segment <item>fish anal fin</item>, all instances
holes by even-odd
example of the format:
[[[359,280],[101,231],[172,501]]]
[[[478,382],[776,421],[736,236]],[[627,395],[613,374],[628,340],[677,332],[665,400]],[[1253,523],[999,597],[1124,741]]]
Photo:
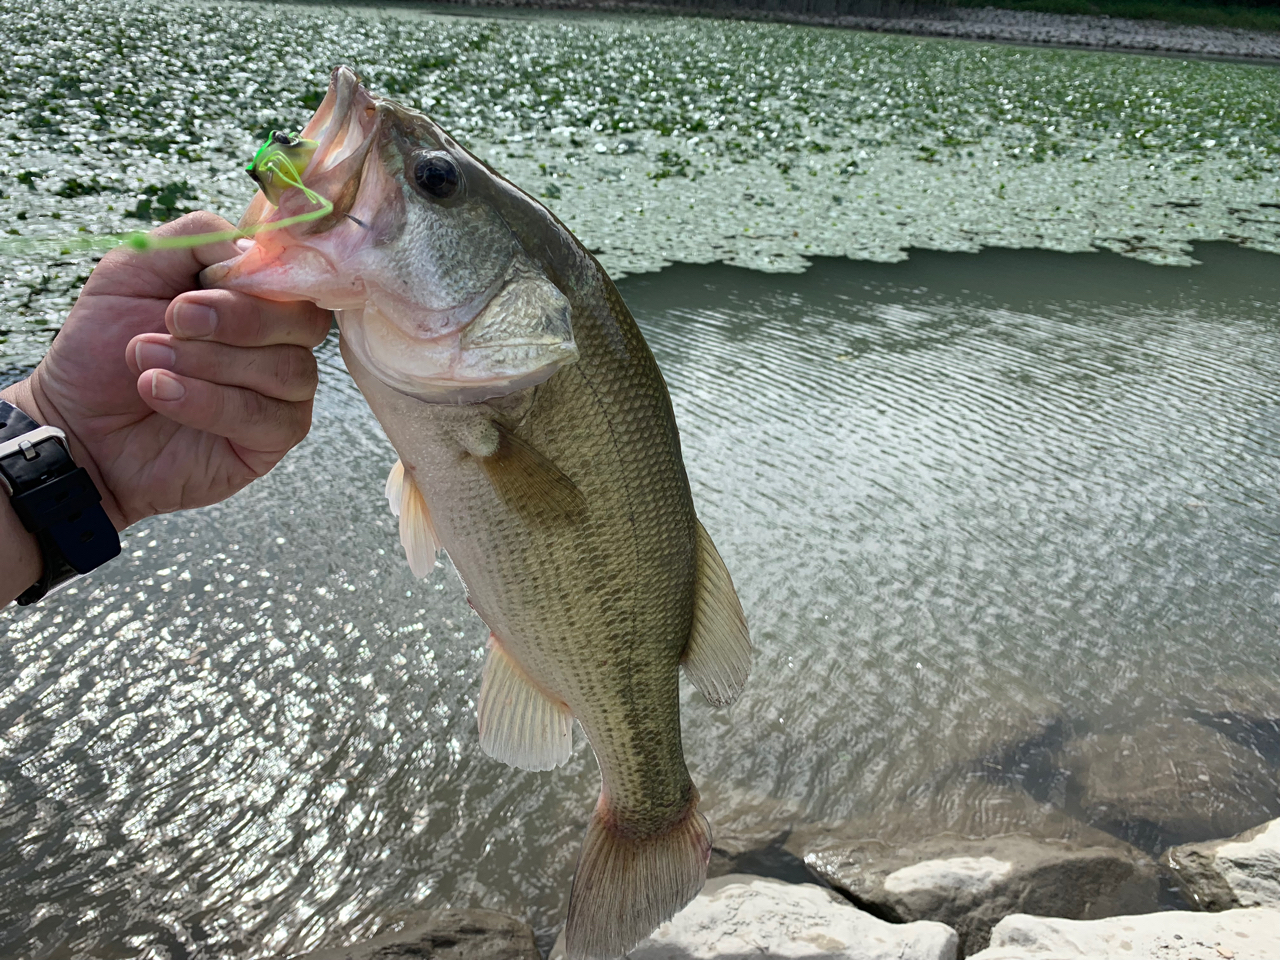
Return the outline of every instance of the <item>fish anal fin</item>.
[[[588,826],[571,891],[565,934],[565,949],[568,960],[598,960],[621,957],[694,898],[704,885],[711,848],[711,834],[706,820],[698,810],[696,790],[682,814],[666,831],[650,836],[635,836],[616,828],[607,794],[603,792]]]
[[[578,487],[546,456],[502,425],[494,422],[497,433],[497,444],[493,454],[478,458],[489,480],[505,504],[522,515],[529,522],[574,522],[586,512],[586,501]]]
[[[702,524],[697,522],[697,580],[692,631],[681,661],[686,674],[713,705],[726,705],[733,702],[742,691],[750,671],[751,648],[747,624],[729,572]]]
[[[400,470],[401,491],[399,515],[400,538],[411,570],[416,578],[425,578],[432,572],[440,544],[433,527],[429,508],[412,476],[398,463]],[[394,468],[388,480],[388,496],[390,497],[392,482],[397,476]]]
[[[491,634],[488,654],[483,673],[478,708],[478,720],[481,748],[490,757],[518,768],[537,771],[550,770],[568,761],[572,746],[572,714],[565,704],[550,697],[535,685],[521,667],[512,660],[496,637]]]

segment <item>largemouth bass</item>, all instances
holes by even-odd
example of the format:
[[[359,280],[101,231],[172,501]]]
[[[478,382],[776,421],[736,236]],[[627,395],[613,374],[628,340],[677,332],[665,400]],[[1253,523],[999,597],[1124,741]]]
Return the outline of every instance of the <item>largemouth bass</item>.
[[[335,207],[322,218],[256,234],[254,244],[235,259],[206,270],[205,283],[277,299],[307,298],[337,313],[344,362],[400,456],[386,487],[408,561],[416,576],[428,575],[439,549],[447,552],[491,635],[478,704],[480,744],[488,755],[524,769],[549,770],[570,758],[572,720],[579,721],[598,759],[603,786],[584,839],[569,902],[565,943],[571,958],[619,957],[695,896],[704,882],[712,838],[682,754],[678,691],[679,667],[715,705],[732,702],[746,681],[751,656],[747,628],[730,576],[694,511],[669,394],[654,359],[614,285],[594,258],[550,212],[466,151],[425,115],[366,91],[350,68],[339,67],[297,150],[304,184]],[[308,206],[305,191],[286,182],[263,183],[241,226],[293,218]]]

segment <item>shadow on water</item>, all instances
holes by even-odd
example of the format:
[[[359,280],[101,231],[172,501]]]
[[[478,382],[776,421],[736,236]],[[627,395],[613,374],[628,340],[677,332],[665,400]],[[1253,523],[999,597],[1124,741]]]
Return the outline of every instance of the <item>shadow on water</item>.
[[[1196,719],[1256,753],[1275,766],[1280,767],[1280,718],[1251,717],[1225,711],[1220,711],[1211,714],[1197,715]]]
[[[829,886],[826,881],[809,870],[802,859],[785,848],[789,834],[783,833],[765,846],[730,854],[713,847],[711,864],[708,871],[709,877],[737,873],[767,877],[789,883],[814,883],[824,886]]]
[[[766,274],[722,264],[669,266],[658,273],[626,277],[617,284],[636,315],[668,308],[674,298],[685,298],[687,308],[721,309],[727,289],[745,301],[765,301],[787,294],[821,302],[827,289],[847,301],[862,283],[866,299],[899,299],[904,288],[941,300],[974,300],[1010,310],[1036,312],[1046,303],[1080,301],[1116,306],[1130,303],[1146,308],[1175,307],[1208,299],[1228,307],[1269,308],[1280,321],[1280,272],[1275,255],[1247,249],[1226,241],[1194,244],[1194,255],[1199,264],[1190,268],[1153,265],[1107,251],[1092,253],[1061,253],[1044,250],[986,248],[975,254],[911,249],[907,260],[892,264],[818,257],[804,274]]]

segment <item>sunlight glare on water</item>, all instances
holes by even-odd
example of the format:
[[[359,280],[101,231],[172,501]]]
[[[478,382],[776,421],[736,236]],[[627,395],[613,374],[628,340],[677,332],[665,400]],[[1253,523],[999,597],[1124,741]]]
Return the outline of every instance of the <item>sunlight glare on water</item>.
[[[1062,831],[1061,823],[1093,823],[1152,852],[1170,842],[1227,833],[1275,815],[1279,674],[1275,457],[1280,444],[1278,286],[1271,256],[1210,244],[1195,269],[1156,267],[1110,255],[991,250],[977,255],[922,253],[894,266],[821,259],[804,275],[764,275],[726,266],[678,267],[621,282],[670,384],[697,505],[737,581],[757,646],[753,678],[738,704],[716,711],[685,689],[686,750],[714,823],[731,812],[716,796],[745,795],[783,800],[808,820],[853,820],[886,837],[933,829]],[[3,612],[6,652],[0,671],[0,955],[262,957],[357,939],[416,907],[448,904],[503,909],[547,932],[562,920],[579,839],[598,787],[594,764],[580,738],[568,768],[549,773],[516,772],[482,756],[473,719],[486,633],[446,563],[424,582],[409,576],[381,490],[392,453],[329,342],[322,349],[322,384],[312,436],[266,479],[221,506],[147,521],[130,531],[122,558],[38,608]],[[1204,774],[1213,817],[1167,817],[1147,806],[1127,819],[1098,811],[1096,752],[1116,737],[1147,745],[1155,762],[1176,767],[1203,741],[1234,766]]]

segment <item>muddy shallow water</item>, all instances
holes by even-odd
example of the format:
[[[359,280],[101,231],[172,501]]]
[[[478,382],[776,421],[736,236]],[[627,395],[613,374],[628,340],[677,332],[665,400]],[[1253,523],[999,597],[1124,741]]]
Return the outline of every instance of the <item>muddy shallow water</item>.
[[[670,383],[696,501],[738,584],[758,646],[752,682],[737,705],[718,711],[684,690],[686,750],[714,823],[740,800],[780,799],[806,819],[855,820],[888,837],[933,829],[1062,833],[1064,823],[1091,823],[1154,853],[1170,843],[1224,833],[1279,815],[1280,503],[1275,481],[1280,439],[1280,279],[1271,256],[1218,244],[1197,247],[1197,268],[1158,267],[1113,255],[990,250],[976,255],[917,252],[898,265],[820,259],[804,275],[762,274],[727,266],[678,266],[620,283]],[[328,342],[322,349],[322,384],[312,436],[266,480],[221,506],[148,521],[129,532],[124,557],[37,609],[1,613],[0,705],[0,954],[23,956],[255,957],[355,939],[417,906],[452,904],[505,909],[548,933],[559,923],[598,775],[583,742],[561,772],[518,773],[482,756],[473,719],[485,633],[447,564],[421,583],[409,576],[380,490],[394,457]]]

